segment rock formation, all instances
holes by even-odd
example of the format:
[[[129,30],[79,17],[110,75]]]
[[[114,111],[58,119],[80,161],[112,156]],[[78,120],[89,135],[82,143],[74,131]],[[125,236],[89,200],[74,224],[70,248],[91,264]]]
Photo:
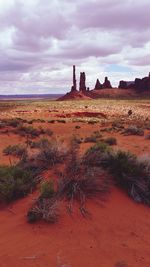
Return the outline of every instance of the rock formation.
[[[135,90],[140,92],[141,90],[141,92],[145,91],[149,91],[150,89],[150,73],[148,77],[145,77],[141,79],[140,78],[136,78],[134,82],[120,81],[119,86],[118,88],[123,89],[135,89]]]
[[[71,88],[72,93],[73,92],[77,90],[76,76],[76,69],[74,64],[73,67],[73,84]]]
[[[150,73],[148,77],[145,77],[141,79],[136,78],[135,81],[134,86],[135,90],[143,91],[147,91],[150,90]]]
[[[103,87],[98,78],[95,85],[95,88],[93,89],[98,90],[103,88]]]
[[[81,72],[80,75],[80,80],[79,87],[79,91],[85,92],[86,90],[86,77],[85,72]]]
[[[102,86],[104,88],[102,89],[108,88],[112,88],[110,81],[109,82],[108,77],[105,77],[105,80]]]
[[[123,89],[127,89],[128,87],[128,85],[126,81],[121,80],[119,83],[119,84],[118,88]]]

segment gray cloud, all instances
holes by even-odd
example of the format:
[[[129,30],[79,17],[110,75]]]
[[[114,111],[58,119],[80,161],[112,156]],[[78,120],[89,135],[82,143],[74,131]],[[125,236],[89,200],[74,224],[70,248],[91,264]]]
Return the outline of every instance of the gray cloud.
[[[117,77],[114,71],[107,73],[108,65],[115,64],[119,66],[132,67],[134,76],[136,74],[146,75],[145,71],[148,71],[150,42],[149,16],[150,2],[147,0],[140,1],[128,0],[124,2],[121,0],[85,0],[81,1],[65,0],[25,0],[7,0],[0,4],[0,75],[1,79],[0,86],[0,91],[5,87],[7,92],[11,86],[16,93],[17,88],[23,92],[38,89],[47,92],[48,88],[56,88],[56,90],[67,90],[66,86],[69,86],[71,75],[71,64],[77,64],[79,68],[87,71],[90,83],[95,82],[96,77],[100,72],[104,75],[112,75],[113,80],[119,76],[127,75],[127,73],[119,73]],[[132,74],[128,73],[131,79]]]

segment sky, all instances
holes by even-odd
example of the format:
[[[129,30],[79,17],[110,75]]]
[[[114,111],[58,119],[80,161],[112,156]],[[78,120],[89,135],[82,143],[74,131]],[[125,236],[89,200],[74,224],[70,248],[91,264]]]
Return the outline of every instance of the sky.
[[[102,82],[107,75],[114,86],[118,86],[119,80],[126,80],[131,81],[138,77],[148,76],[150,69],[150,15],[149,17],[150,4],[149,0],[56,0],[0,0],[0,94],[21,94],[64,93],[70,90],[72,83],[72,65],[76,64],[77,79],[79,80],[80,71],[85,71],[87,76],[87,86],[93,89],[97,78]]]

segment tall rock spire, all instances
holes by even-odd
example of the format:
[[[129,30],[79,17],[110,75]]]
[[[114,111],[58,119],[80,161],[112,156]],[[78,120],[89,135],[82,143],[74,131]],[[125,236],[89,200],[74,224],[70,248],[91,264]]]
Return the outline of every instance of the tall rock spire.
[[[71,91],[76,91],[77,89],[76,76],[76,68],[74,64],[73,67],[73,85],[71,89]]]
[[[86,90],[86,77],[85,72],[81,72],[80,74],[80,78],[79,89],[80,91],[85,92]]]

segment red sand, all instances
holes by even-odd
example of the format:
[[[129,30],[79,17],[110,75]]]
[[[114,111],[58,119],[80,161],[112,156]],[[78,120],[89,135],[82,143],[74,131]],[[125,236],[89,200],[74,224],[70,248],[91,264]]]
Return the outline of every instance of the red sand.
[[[92,219],[84,219],[76,208],[72,218],[64,211],[58,224],[54,225],[49,225],[44,223],[40,223],[33,225],[27,224],[25,215],[32,201],[33,196],[28,197],[15,203],[13,206],[9,207],[13,212],[6,208],[0,212],[0,217],[1,224],[0,231],[0,267],[31,267],[42,266],[56,267],[64,265],[56,265],[59,258],[62,264],[67,264],[72,267],[115,267],[117,262],[125,261],[129,267],[150,267],[149,249],[150,243],[149,237],[150,233],[149,223],[150,219],[149,208],[135,203],[131,200],[122,192],[114,187],[107,201],[101,204],[93,201],[88,203],[88,208],[92,215]]]
[[[135,203],[123,192],[119,189],[113,187],[105,202],[91,201],[87,202],[87,207],[92,215],[92,219],[84,219],[76,206],[72,217],[66,212],[66,208],[62,204],[60,221],[56,225],[51,225],[44,223],[28,224],[26,220],[26,214],[33,201],[37,194],[37,192],[4,208],[1,207],[0,218],[0,267],[94,267],[150,267],[149,249],[150,245],[150,216],[149,207]],[[55,136],[67,140],[74,134],[84,137],[89,136],[96,130],[100,130],[100,124],[91,125],[82,123],[66,123],[68,124],[55,123],[45,125],[54,131]],[[129,150],[137,154],[150,153],[149,141],[145,137],[133,136],[126,137],[116,133],[111,134],[107,133],[103,133],[104,137],[111,135],[117,137],[118,144],[116,148],[120,148],[125,150]],[[2,156],[2,151],[7,145],[25,141],[26,140],[14,135],[8,135],[0,134],[0,151],[1,163],[8,163],[8,158]],[[81,144],[81,152],[85,151],[91,144]],[[75,125],[81,125],[81,129],[75,129]]]

